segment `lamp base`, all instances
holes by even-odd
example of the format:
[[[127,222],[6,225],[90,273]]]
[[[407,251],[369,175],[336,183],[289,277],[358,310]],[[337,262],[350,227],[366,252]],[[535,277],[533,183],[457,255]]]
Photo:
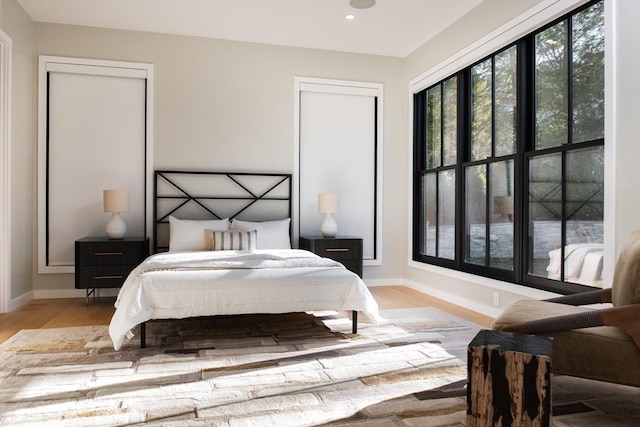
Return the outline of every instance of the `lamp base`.
[[[109,239],[123,239],[126,233],[126,225],[118,212],[114,212],[111,218],[108,222],[106,226],[106,234]]]
[[[323,237],[335,237],[337,234],[337,228],[338,230],[337,224],[331,213],[327,213],[321,225],[321,232]]]

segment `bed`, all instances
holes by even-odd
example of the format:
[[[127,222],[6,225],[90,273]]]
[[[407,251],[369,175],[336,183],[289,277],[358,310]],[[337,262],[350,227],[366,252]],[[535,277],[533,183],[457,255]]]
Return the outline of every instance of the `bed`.
[[[277,313],[330,310],[352,312],[352,331],[357,332],[358,312],[362,313],[373,323],[379,323],[378,305],[359,276],[335,261],[320,257],[308,251],[291,248],[291,174],[279,174],[185,171],[156,171],[154,186],[154,220],[152,244],[154,253],[130,273],[119,292],[109,331],[115,349],[119,350],[128,339],[132,339],[134,326],[140,325],[140,346],[145,347],[146,322],[153,320],[236,314]]]
[[[564,258],[564,276],[566,281],[592,286],[602,286],[602,280],[604,249],[602,243],[579,243],[565,245]],[[548,277],[555,280],[561,280],[561,250],[558,248],[549,252],[550,261],[547,267]]]

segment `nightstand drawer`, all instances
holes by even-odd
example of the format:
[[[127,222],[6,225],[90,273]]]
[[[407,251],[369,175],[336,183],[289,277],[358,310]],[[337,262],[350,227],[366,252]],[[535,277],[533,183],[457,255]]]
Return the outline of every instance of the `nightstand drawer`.
[[[345,236],[343,237],[328,238],[318,237],[300,237],[299,244],[300,249],[308,250],[322,257],[333,259],[343,264],[346,268],[362,277],[363,269],[363,243],[362,238]]]
[[[336,238],[334,239],[321,239],[313,241],[312,250],[315,253],[321,256],[331,258],[336,260],[349,259],[358,259],[362,258],[362,239],[346,239]]]
[[[81,267],[77,273],[77,277],[83,288],[118,288],[123,284],[128,275],[137,265],[115,265],[113,266],[89,266]]]
[[[75,288],[87,290],[87,305],[89,294],[94,292],[98,288],[120,288],[130,272],[149,255],[149,239],[141,237],[132,237],[119,240],[112,240],[105,237],[86,237],[75,241]]]
[[[112,241],[108,241],[94,242],[95,241],[88,242],[76,241],[78,247],[76,265],[87,266],[113,265],[132,264],[137,264],[148,255],[148,240],[138,241],[128,241],[124,240]]]

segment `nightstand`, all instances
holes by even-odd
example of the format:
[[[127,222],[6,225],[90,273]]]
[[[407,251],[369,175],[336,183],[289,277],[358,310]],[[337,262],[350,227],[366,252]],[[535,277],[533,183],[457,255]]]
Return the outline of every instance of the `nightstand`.
[[[355,273],[362,278],[363,268],[363,243],[362,238],[347,236],[340,236],[333,238],[326,238],[319,236],[311,237],[300,237],[299,242],[300,249],[304,249],[312,252],[320,256],[335,260],[343,264],[346,268]]]
[[[75,241],[75,289],[86,289],[86,304],[88,305],[90,294],[95,292],[99,288],[120,288],[130,272],[149,255],[149,238],[133,237],[121,239],[110,239],[106,237],[85,237]]]

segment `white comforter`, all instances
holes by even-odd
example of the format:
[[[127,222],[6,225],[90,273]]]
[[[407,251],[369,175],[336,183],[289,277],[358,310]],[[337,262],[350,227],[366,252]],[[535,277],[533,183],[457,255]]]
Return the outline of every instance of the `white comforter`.
[[[371,322],[379,323],[378,305],[361,279],[340,264],[307,251],[295,250],[220,251],[167,253],[153,255],[132,271],[121,288],[116,303],[116,311],[110,323],[109,331],[115,350],[120,349],[125,339],[133,336],[130,331],[134,326],[151,319],[182,318],[213,315],[263,313],[278,313],[325,310],[347,311],[356,310],[364,313]]]

